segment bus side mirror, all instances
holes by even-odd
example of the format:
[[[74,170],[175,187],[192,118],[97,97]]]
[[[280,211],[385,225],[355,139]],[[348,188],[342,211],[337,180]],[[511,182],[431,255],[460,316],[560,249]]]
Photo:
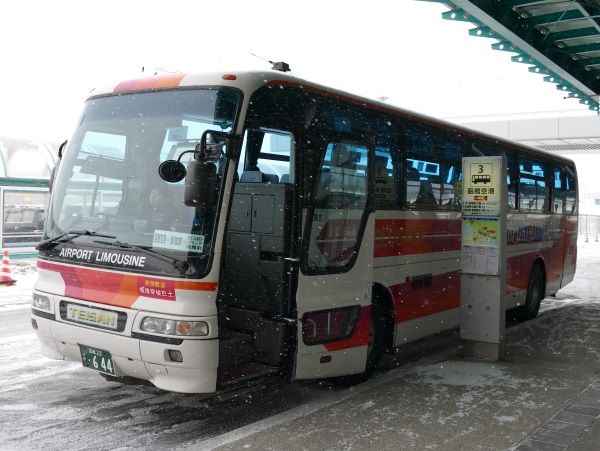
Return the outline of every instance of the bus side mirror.
[[[160,164],[158,171],[160,177],[167,182],[171,183],[175,183],[180,181],[184,178],[186,174],[186,170],[184,164],[177,160],[167,160]]]
[[[210,206],[217,179],[217,167],[214,161],[218,161],[223,154],[223,146],[225,142],[226,134],[208,130],[203,133],[200,141],[193,150],[183,152],[177,160],[167,160],[160,164],[158,171],[161,178],[170,183],[177,183],[185,178],[184,197],[184,205],[192,207],[201,208]],[[180,160],[183,155],[191,152],[194,156],[187,164],[187,169]]]
[[[213,162],[200,161],[195,158],[189,161],[185,178],[184,199],[184,205],[192,207],[210,207],[217,178],[216,166]]]

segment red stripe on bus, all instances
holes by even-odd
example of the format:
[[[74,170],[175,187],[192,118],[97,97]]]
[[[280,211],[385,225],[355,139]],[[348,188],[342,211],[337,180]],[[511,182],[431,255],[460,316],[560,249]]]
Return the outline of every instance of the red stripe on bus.
[[[461,219],[448,220],[402,219],[375,220],[375,241],[374,258],[448,251],[455,251],[460,250],[461,236]]]
[[[371,306],[362,306],[354,333],[351,338],[346,340],[322,344],[330,352],[356,347],[368,345],[370,334]]]
[[[389,292],[391,293],[394,305],[394,322],[398,323],[430,315],[459,307],[460,305],[460,271],[458,270],[433,276],[431,276],[431,286],[413,286],[413,280],[390,287]]]
[[[175,289],[206,291],[216,291],[218,283],[214,282],[196,282],[172,280],[149,276],[141,276],[111,272],[101,270],[70,266],[38,260],[38,268],[59,273],[65,284],[65,296],[105,304],[128,308],[141,296],[149,297],[169,301],[175,301]]]

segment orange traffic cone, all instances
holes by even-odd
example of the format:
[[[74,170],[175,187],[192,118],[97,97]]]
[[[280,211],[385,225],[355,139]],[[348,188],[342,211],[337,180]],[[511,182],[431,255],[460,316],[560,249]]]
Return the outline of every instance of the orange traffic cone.
[[[16,280],[12,279],[11,272],[11,268],[8,253],[5,249],[0,270],[0,286],[10,286],[16,283]]]

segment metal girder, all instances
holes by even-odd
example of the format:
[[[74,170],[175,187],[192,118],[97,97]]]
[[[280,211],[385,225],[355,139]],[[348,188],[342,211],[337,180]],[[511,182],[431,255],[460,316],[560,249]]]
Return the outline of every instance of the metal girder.
[[[470,22],[477,21],[477,19],[471,16],[463,10],[459,8],[442,13],[442,17],[447,20],[454,20],[459,21]]]
[[[568,10],[566,11],[548,14],[544,14],[530,17],[520,17],[527,22],[527,27],[530,28],[535,27],[541,25],[553,25],[561,22],[572,21],[570,20],[580,19],[585,17],[580,10]]]
[[[572,39],[583,38],[593,36],[598,36],[600,39],[600,31],[592,26],[587,28],[581,28],[568,30],[560,32],[554,32],[552,36],[553,41],[567,41]]]
[[[567,93],[567,98],[576,98],[590,109],[600,113],[600,0],[419,0],[442,3],[450,10],[441,14],[444,19],[474,23],[477,27],[468,31],[473,36],[492,38],[498,41],[492,44],[493,49],[516,53],[512,61],[530,65],[529,72],[547,75],[545,80],[556,84],[558,89]]]

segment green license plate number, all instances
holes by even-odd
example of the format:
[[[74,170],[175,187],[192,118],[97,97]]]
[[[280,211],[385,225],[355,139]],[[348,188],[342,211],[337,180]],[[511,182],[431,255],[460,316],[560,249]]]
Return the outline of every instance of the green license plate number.
[[[110,352],[80,344],[79,344],[82,359],[82,363],[84,367],[90,368],[106,374],[115,375],[115,369],[113,360]]]

